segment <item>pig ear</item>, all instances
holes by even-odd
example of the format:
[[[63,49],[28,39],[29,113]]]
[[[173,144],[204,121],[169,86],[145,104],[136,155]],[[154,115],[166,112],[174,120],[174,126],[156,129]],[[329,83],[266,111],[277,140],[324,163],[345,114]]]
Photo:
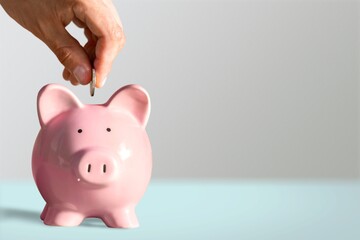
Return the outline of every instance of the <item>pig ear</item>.
[[[138,85],[128,85],[123,87],[113,94],[112,96],[105,105],[111,108],[119,109],[123,109],[127,111],[136,118],[141,126],[144,127],[146,126],[149,117],[150,111],[150,99],[148,94],[145,89],[144,89]]]
[[[42,126],[46,125],[50,120],[62,113],[75,108],[79,108],[83,106],[83,105],[71,91],[64,87],[60,85],[54,84],[50,84],[45,86],[39,91],[37,101],[37,107],[40,124]]]

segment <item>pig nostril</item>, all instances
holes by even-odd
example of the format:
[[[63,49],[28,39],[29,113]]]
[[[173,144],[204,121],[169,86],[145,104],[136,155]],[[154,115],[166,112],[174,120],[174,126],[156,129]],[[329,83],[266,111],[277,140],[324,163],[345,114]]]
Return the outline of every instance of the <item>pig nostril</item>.
[[[88,164],[88,168],[87,171],[90,172],[91,170],[91,164]]]
[[[105,174],[106,170],[106,164],[104,164],[103,167],[103,171]]]

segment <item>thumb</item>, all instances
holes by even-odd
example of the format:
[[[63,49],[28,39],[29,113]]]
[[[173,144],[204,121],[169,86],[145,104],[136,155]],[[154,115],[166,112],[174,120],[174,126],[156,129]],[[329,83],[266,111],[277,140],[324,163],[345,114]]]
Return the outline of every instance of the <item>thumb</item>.
[[[62,25],[54,29],[54,28],[49,32],[47,37],[43,40],[54,53],[65,68],[67,70],[74,76],[79,83],[84,85],[89,83],[91,79],[91,73],[92,67],[88,55],[84,49],[76,39],[69,34],[65,28]]]

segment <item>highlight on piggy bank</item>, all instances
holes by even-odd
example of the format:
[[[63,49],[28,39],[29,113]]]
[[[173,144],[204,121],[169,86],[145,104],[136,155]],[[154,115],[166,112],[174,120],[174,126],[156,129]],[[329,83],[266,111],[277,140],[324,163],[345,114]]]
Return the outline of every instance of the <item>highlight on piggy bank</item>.
[[[67,226],[78,226],[86,217],[98,217],[109,227],[132,228],[138,227],[139,223],[135,211],[135,207],[145,192],[151,176],[152,164],[152,155],[150,142],[145,129],[150,113],[150,101],[148,93],[141,87],[137,85],[130,85],[123,87],[114,93],[106,103],[94,105],[83,104],[71,91],[61,85],[51,84],[42,88],[38,94],[37,105],[38,115],[41,128],[35,142],[32,158],[32,172],[37,186],[46,203],[40,217],[46,225]]]

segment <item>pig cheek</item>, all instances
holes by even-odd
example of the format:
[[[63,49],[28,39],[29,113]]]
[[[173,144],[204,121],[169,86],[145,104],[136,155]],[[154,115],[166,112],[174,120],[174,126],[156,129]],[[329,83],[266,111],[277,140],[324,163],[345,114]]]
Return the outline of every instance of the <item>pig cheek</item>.
[[[117,153],[121,161],[124,162],[128,160],[132,155],[133,150],[129,147],[123,142],[124,143],[121,143],[119,148],[118,149]]]
[[[67,132],[63,130],[62,134],[57,134],[51,141],[50,145],[53,156],[52,158],[55,164],[63,168],[70,168],[71,166],[71,158],[72,160],[71,154],[72,150],[71,147],[71,143],[68,135],[63,133]]]

